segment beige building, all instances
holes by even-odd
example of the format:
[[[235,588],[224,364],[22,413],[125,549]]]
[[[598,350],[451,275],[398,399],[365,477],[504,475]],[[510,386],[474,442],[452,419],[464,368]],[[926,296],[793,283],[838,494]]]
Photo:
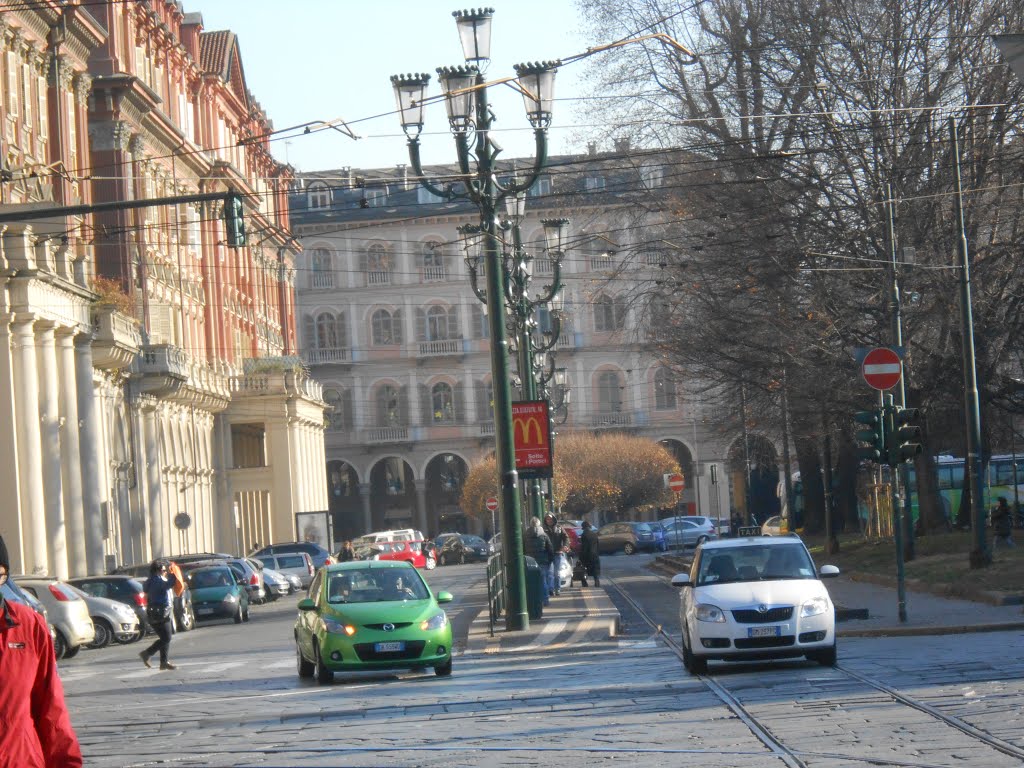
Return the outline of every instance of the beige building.
[[[262,138],[271,123],[247,89],[237,41],[229,31],[203,32],[202,18],[173,0],[96,4],[35,4],[0,14],[0,123],[3,137],[0,179],[0,483],[7,494],[0,521],[15,572],[84,575],[179,552],[248,550],[254,543],[294,539],[304,517],[327,519],[322,392],[297,359],[294,306],[295,246],[289,234],[289,168],[274,162]],[[228,249],[219,201],[125,208],[28,219],[26,211],[230,191],[244,197],[249,246]],[[326,526],[312,529],[326,539]]]
[[[335,530],[349,537],[374,529],[412,526],[430,534],[450,530],[490,531],[487,514],[466,515],[459,505],[459,492],[468,468],[494,450],[488,329],[482,307],[471,287],[458,225],[478,223],[479,213],[469,204],[438,200],[410,180],[404,166],[388,169],[326,171],[300,175],[291,203],[294,231],[304,245],[298,263],[298,309],[303,355],[331,407],[326,436],[330,502]],[[684,468],[688,484],[679,504],[693,513],[728,516],[736,479],[742,497],[742,475],[728,471],[737,435],[722,436],[677,379],[649,350],[657,313],[635,299],[637,286],[654,284],[663,260],[675,257],[647,231],[648,217],[637,218],[637,194],[656,193],[669,158],[594,154],[553,158],[529,194],[521,235],[533,259],[534,294],[551,281],[554,266],[543,250],[541,218],[569,218],[569,244],[562,266],[566,312],[554,351],[557,368],[564,368],[571,395],[569,410],[556,418],[558,432],[620,430],[666,443]],[[453,168],[433,167],[426,172],[443,179],[456,177]],[[550,325],[542,311],[536,317],[541,329]]]

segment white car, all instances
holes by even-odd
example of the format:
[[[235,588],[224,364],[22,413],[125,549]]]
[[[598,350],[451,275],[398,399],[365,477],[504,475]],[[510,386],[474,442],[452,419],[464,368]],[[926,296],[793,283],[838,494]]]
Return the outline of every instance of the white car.
[[[72,590],[71,586],[53,578],[42,576],[21,576],[16,578],[17,585],[37,599],[46,607],[50,621],[56,631],[54,642],[56,659],[71,658],[77,654],[82,647],[94,642],[95,638],[95,629],[86,601]]]
[[[693,675],[706,673],[708,660],[750,660],[804,656],[825,666],[836,664],[835,608],[820,578],[836,577],[840,570],[833,565],[824,565],[818,574],[805,544],[796,536],[781,536],[709,541],[696,551],[690,572],[673,576],[672,585],[680,588],[680,612],[684,665]]]

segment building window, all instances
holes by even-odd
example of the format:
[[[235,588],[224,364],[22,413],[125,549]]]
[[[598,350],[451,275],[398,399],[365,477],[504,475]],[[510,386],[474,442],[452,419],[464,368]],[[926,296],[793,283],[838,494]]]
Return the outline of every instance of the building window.
[[[308,196],[308,206],[310,210],[318,210],[330,208],[331,203],[331,193],[330,189],[326,184],[320,183],[315,183],[309,187]]]
[[[402,343],[399,313],[396,311],[393,315],[389,310],[381,309],[375,312],[372,317],[372,338],[374,346],[390,346]]]
[[[345,346],[346,331],[344,313],[335,317],[331,313],[325,312],[319,315],[316,320],[316,328],[315,345],[317,349],[338,349]]]
[[[449,316],[448,312],[445,308],[435,305],[428,310],[426,316],[426,329],[427,341],[434,341],[445,340],[450,337],[449,330]]]
[[[364,254],[363,267],[368,285],[384,285],[390,283],[391,259],[390,254],[386,246],[382,243],[376,242],[369,245]]]
[[[432,409],[433,423],[451,423],[455,421],[454,397],[452,387],[448,384],[443,382],[434,385],[431,392]]]
[[[659,368],[654,374],[655,406],[656,410],[675,410],[677,405],[675,379],[667,368]]]
[[[323,248],[313,249],[311,262],[312,272],[312,288],[331,288],[334,284],[333,261],[331,252]]]
[[[594,327],[596,332],[610,332],[623,329],[625,325],[626,306],[624,301],[620,299],[614,299],[602,293],[594,301]]]
[[[527,192],[528,196],[541,196],[551,194],[551,178],[547,176],[542,176],[537,178],[537,179]]]
[[[329,388],[323,391],[324,402],[330,407],[325,411],[326,429],[333,431],[337,431],[345,428],[350,425],[346,424],[343,393],[337,389]]]
[[[614,371],[603,371],[597,376],[598,392],[598,411],[603,414],[620,413],[622,409],[622,388],[618,373]]]
[[[589,176],[585,178],[585,189],[588,191],[597,191],[604,190],[606,186],[605,178],[602,176]]]
[[[402,414],[401,393],[397,388],[391,385],[383,385],[377,390],[376,405],[377,424],[381,427],[402,426]]]
[[[445,250],[442,243],[437,241],[427,241],[422,244],[420,259],[420,266],[423,282],[434,282],[446,280]]]

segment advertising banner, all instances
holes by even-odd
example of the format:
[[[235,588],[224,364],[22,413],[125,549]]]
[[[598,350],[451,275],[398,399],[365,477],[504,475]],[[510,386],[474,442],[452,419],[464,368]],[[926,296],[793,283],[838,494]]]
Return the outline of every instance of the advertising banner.
[[[516,468],[520,478],[551,478],[552,472],[551,432],[547,400],[512,402],[513,430]]]

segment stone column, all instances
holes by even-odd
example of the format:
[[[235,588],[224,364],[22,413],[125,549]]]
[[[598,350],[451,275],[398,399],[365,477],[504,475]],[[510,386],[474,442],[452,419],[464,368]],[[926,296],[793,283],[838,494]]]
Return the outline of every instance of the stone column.
[[[80,460],[81,456],[77,374],[73,330],[63,330],[57,334],[57,344],[60,369],[60,416],[63,422],[61,434],[61,461],[66,541],[69,571],[72,576],[88,576],[86,549],[84,503]]]
[[[370,533],[373,529],[371,498],[371,483],[359,483],[359,491],[363,507],[364,533]]]
[[[22,520],[25,539],[22,546],[25,573],[32,574],[49,572],[45,519],[44,492],[42,474],[42,450],[40,432],[39,382],[33,317],[24,320],[17,317],[13,326],[15,351],[14,374],[17,403],[16,413],[18,454],[21,467],[19,482],[22,502]]]
[[[41,440],[42,474],[44,490],[44,502],[49,569],[51,574],[61,579],[68,578],[68,558],[67,554],[62,482],[59,407],[59,387],[55,341],[55,327],[52,322],[36,322],[38,368],[40,380],[40,398],[39,407]]]
[[[416,518],[417,522],[416,528],[424,533],[424,535],[429,535],[427,528],[427,512],[426,483],[426,479],[418,479],[414,481],[417,504]]]
[[[102,478],[100,468],[102,449],[97,393],[93,384],[93,371],[91,347],[92,339],[88,336],[81,336],[74,349],[74,356],[78,417],[80,426],[79,447],[80,482],[84,531],[85,566],[88,574],[99,574],[105,571],[103,536],[102,501],[105,492],[101,489]]]
[[[140,401],[143,423],[143,436],[145,455],[145,465],[147,485],[146,506],[146,517],[148,522],[151,551],[154,558],[170,554],[164,536],[164,529],[161,511],[163,490],[160,474],[160,461],[158,435],[158,417],[155,400],[148,398]]]

